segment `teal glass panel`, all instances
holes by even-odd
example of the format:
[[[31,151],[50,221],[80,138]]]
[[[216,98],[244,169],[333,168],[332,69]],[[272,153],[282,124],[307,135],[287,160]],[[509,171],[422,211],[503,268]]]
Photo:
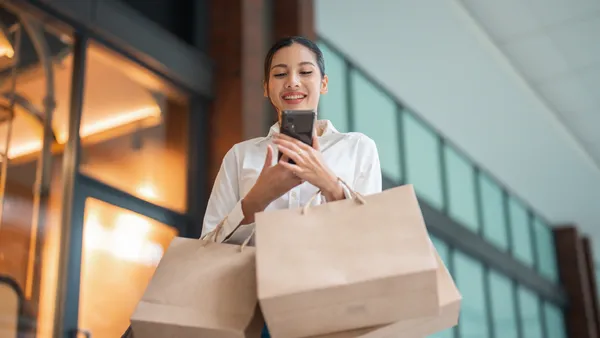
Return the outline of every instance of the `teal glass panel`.
[[[523,336],[529,338],[543,338],[542,324],[540,311],[539,300],[538,296],[528,289],[520,285],[518,289],[519,306]]]
[[[511,197],[509,200],[509,209],[512,240],[513,246],[513,253],[514,257],[529,266],[533,266],[534,256],[531,243],[531,233],[529,223],[529,216],[527,211],[523,205],[518,201]]]
[[[427,127],[410,113],[406,111],[402,114],[405,137],[404,139],[406,155],[407,183],[413,184],[418,195],[425,200],[438,209],[442,209],[443,205],[443,200],[439,146],[438,138],[434,131]]]
[[[478,178],[480,187],[483,228],[484,238],[502,250],[508,250],[508,233],[503,196],[503,192],[499,185],[494,182],[487,174],[480,173]]]
[[[473,337],[484,338],[489,337],[488,330],[488,320],[486,308],[486,299],[484,289],[483,267],[481,263],[466,255],[460,252],[456,251],[454,255],[454,268],[453,275],[458,288],[461,292],[463,297],[459,323],[459,330],[462,337]]]
[[[495,337],[512,338],[518,338],[518,334],[517,317],[513,291],[513,285],[511,280],[502,274],[493,270],[490,270],[489,279],[489,285],[493,326],[495,334]]]
[[[554,242],[554,236],[552,230],[539,218],[535,216],[533,226],[535,236],[537,260],[538,260],[538,269],[541,275],[554,282],[558,282],[558,272],[556,258],[556,254]]]
[[[565,321],[563,311],[558,307],[552,304],[548,303],[544,303],[544,312],[546,327],[547,338],[567,338],[566,332]]]
[[[446,163],[446,178],[448,186],[448,208],[450,216],[471,230],[477,233],[479,226],[478,221],[475,188],[475,173],[472,164],[467,160],[451,146],[447,145],[444,148]]]
[[[341,132],[349,132],[348,117],[347,96],[347,79],[348,73],[344,59],[322,43],[318,44],[323,53],[326,65],[326,74],[329,80],[328,89],[328,93],[321,96],[318,111],[319,119],[327,119],[331,121],[336,129]]]
[[[446,266],[448,267],[450,258],[449,253],[449,247],[445,242],[434,236],[430,236],[431,239],[440,257]],[[453,329],[447,329],[428,336],[430,338],[453,338]]]
[[[383,174],[397,183],[401,183],[402,173],[400,155],[400,142],[398,128],[398,110],[394,101],[374,85],[357,71],[354,70],[350,72],[352,87],[352,102],[353,106],[355,131],[363,133],[373,139],[377,145],[381,164],[381,169]]]

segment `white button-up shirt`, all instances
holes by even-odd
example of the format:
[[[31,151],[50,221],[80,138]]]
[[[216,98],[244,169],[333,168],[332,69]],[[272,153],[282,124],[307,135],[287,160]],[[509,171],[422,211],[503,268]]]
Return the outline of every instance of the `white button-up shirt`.
[[[202,232],[202,236],[214,230],[218,223],[225,219],[222,231],[220,231],[217,241],[223,241],[235,232],[235,238],[240,233],[242,238],[249,234],[253,224],[240,224],[244,217],[241,206],[241,201],[254,185],[263,167],[268,143],[274,148],[273,165],[277,160],[277,146],[272,143],[272,135],[280,130],[277,123],[271,127],[267,136],[244,141],[233,146],[226,154],[216,178],[206,210]],[[363,134],[357,132],[343,133],[338,132],[328,120],[319,120],[316,128],[323,131],[318,138],[323,160],[327,166],[353,190],[363,195],[381,192],[382,184],[380,162],[376,145],[372,139]],[[318,192],[318,188],[308,182],[304,182],[281,196],[270,204],[265,211],[271,210],[303,207]],[[324,198],[316,198],[314,203],[321,203]],[[344,189],[347,199],[351,196],[349,191]]]

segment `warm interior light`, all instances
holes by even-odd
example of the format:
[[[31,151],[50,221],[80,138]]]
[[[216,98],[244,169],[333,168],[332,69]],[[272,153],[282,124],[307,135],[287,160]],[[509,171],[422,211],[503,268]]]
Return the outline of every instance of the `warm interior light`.
[[[11,144],[8,154],[11,159],[40,151],[42,147],[42,143],[41,139],[36,141],[32,141],[24,144],[13,146]]]
[[[80,130],[80,137],[86,137],[101,132],[106,131],[119,126],[145,119],[151,117],[156,117],[160,115],[160,109],[157,107],[148,107],[137,110],[123,113],[83,126]],[[59,143],[64,144],[68,138],[68,133],[63,131],[57,138]]]
[[[160,109],[157,107],[149,107],[129,112],[125,112],[117,115],[82,127],[80,133],[81,138],[86,137],[102,132],[110,130],[117,127],[148,118],[160,116]],[[9,150],[9,158],[13,159],[19,157],[31,154],[41,150],[42,146],[42,140],[34,141],[20,145],[11,146]],[[56,136],[59,144],[66,144],[68,137],[68,132],[64,132]]]
[[[96,210],[92,209],[88,209],[84,228],[85,234],[85,251],[101,251],[119,259],[149,266],[156,266],[163,254],[162,246],[158,243],[151,241],[148,237],[152,230],[152,226],[149,221],[142,217],[134,214],[117,211],[111,216],[114,216],[114,224],[111,226],[102,223]]]
[[[6,37],[3,33],[0,33],[0,57],[14,58],[14,50],[12,46]]]
[[[138,187],[136,190],[137,193],[143,197],[147,198],[148,199],[154,200],[158,198],[158,195],[154,186],[150,183],[146,182]]]

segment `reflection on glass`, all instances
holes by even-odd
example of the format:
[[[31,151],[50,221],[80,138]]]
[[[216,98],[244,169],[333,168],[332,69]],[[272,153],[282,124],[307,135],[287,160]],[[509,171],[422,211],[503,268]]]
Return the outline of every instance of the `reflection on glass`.
[[[542,338],[542,326],[539,302],[538,296],[528,289],[522,286],[518,286],[519,311],[523,332],[523,337],[534,338]]]
[[[545,277],[554,282],[558,282],[558,272],[556,259],[556,255],[553,232],[547,224],[542,221],[539,217],[535,217],[533,225],[536,243],[536,252],[539,265],[539,272]]]
[[[478,178],[481,192],[481,209],[483,221],[483,232],[484,236],[487,240],[501,249],[506,250],[508,249],[508,236],[506,218],[505,213],[503,191],[490,177],[483,173],[480,173]]]
[[[347,77],[348,75],[345,62],[342,58],[324,44],[319,42],[319,46],[323,53],[326,64],[326,73],[329,80],[328,93],[322,96],[319,103],[319,119],[329,119],[334,125],[339,132],[350,132],[348,122],[348,113],[346,89],[347,89]]]
[[[407,176],[406,183],[413,184],[419,197],[423,198],[433,206],[441,209],[443,205],[443,199],[440,167],[439,144],[437,136],[434,132],[419,121],[410,113],[402,113],[404,130],[404,141],[405,143]]]
[[[545,302],[544,305],[544,312],[546,327],[546,332],[549,338],[566,338],[566,331],[563,311],[558,307],[552,304]]]
[[[83,146],[82,153],[81,171],[85,174],[123,191],[156,204],[181,212],[186,212],[187,193],[186,189],[188,137],[187,133],[188,117],[188,110],[186,98],[140,67],[95,44],[91,44],[88,50],[85,91],[82,120],[81,133]]]
[[[50,154],[40,162],[44,123],[50,123],[52,127],[49,146],[56,151],[60,151],[61,143],[57,136],[61,133],[66,140],[67,122],[61,115],[69,111],[70,78],[72,69],[69,59],[71,51],[72,38],[49,26],[37,25],[29,30],[23,29],[17,15],[0,6],[0,22],[5,29],[0,36],[0,162],[6,171],[0,171],[0,274],[4,281],[12,281],[22,294],[23,308],[21,320],[23,336],[51,337],[57,274],[58,249],[57,240],[60,229],[61,188],[62,158]],[[48,47],[47,54],[39,54],[33,45],[34,38]],[[38,175],[45,166],[48,177],[43,178],[46,184],[38,190]],[[54,75],[53,88],[47,85],[47,74]],[[46,103],[52,103],[56,104],[53,110]],[[17,66],[17,71],[14,78],[12,69]],[[50,60],[46,69],[44,60]]]
[[[355,126],[355,131],[362,132],[374,140],[378,148],[382,173],[388,178],[396,182],[400,182],[402,177],[399,143],[399,136],[397,126],[398,113],[395,102],[372,83],[358,72],[355,70],[350,73],[352,80],[352,98]]]
[[[479,226],[477,215],[477,211],[474,179],[474,169],[470,162],[468,161],[451,146],[446,145],[444,150],[446,158],[446,176],[448,187],[448,208],[450,215],[462,224],[471,230],[477,233]]]
[[[87,199],[85,209],[84,238],[84,249],[82,262],[80,308],[79,312],[81,327],[91,331],[94,337],[120,337],[129,325],[129,319],[170,242],[177,234],[176,230],[156,221],[124,209],[93,199]]]
[[[529,222],[529,216],[525,207],[518,201],[514,197],[509,197],[509,210],[512,240],[513,244],[513,255],[518,259],[529,266],[533,266],[534,260]]]
[[[489,285],[492,315],[493,325],[496,337],[511,338],[518,338],[517,315],[515,312],[515,308],[513,292],[513,286],[512,281],[505,276],[495,271],[491,270],[489,276]]]
[[[481,263],[466,255],[457,251],[454,255],[454,269],[453,274],[459,290],[461,291],[463,298],[459,323],[459,329],[462,337],[478,337],[483,338],[488,337],[488,323],[485,297],[483,281],[483,267]]]

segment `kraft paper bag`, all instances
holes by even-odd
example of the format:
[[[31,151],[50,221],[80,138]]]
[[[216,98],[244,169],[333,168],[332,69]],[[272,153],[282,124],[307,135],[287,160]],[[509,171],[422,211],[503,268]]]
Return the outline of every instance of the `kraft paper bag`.
[[[439,306],[440,310],[438,315],[429,317],[412,319],[401,321],[388,325],[381,326],[336,333],[310,338],[415,338],[426,337],[451,328],[458,324],[462,297],[446,267],[436,251],[435,250],[436,259],[438,263],[437,277],[439,298]]]
[[[177,237],[173,240],[159,264],[143,296],[131,318],[131,327],[136,338],[259,338],[264,324],[257,299],[255,264],[255,249],[251,247],[220,243],[215,243],[216,235],[222,228],[222,223],[216,230],[200,240]]]
[[[436,271],[438,266],[427,232],[414,189],[410,184],[363,197],[353,191],[353,198],[314,206],[309,202],[304,208],[270,211],[256,214],[256,251],[258,296],[262,311],[273,338],[300,338],[387,324],[401,320],[437,315],[439,311]]]

